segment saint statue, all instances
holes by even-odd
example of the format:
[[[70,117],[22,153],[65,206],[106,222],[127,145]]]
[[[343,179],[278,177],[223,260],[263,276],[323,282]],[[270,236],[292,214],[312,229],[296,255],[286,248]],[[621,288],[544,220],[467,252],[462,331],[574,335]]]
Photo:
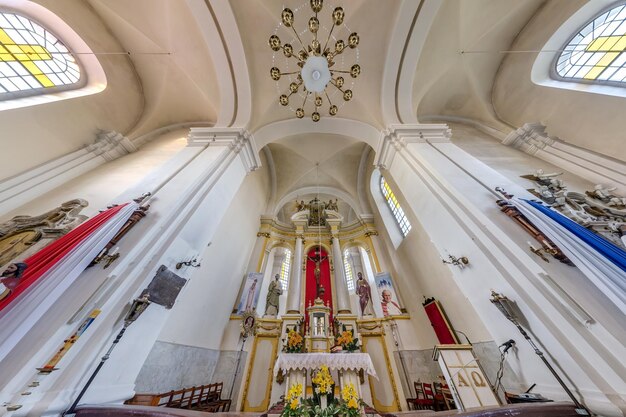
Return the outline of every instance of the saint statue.
[[[279,274],[276,274],[274,280],[269,283],[268,292],[266,297],[265,316],[276,317],[278,313],[279,309],[279,298],[283,291],[281,285],[279,281]]]
[[[371,289],[367,281],[363,277],[361,271],[356,274],[358,278],[356,284],[356,293],[359,298],[360,307],[362,316],[369,315],[373,315],[373,310],[371,298]]]
[[[250,287],[248,290],[244,311],[248,311],[252,310],[252,309],[254,302],[257,279],[255,278]]]
[[[316,288],[317,292],[316,296],[320,298],[320,288],[321,286],[320,282],[321,270],[320,266],[323,261],[327,259],[327,256],[321,257],[321,252],[317,251],[316,253],[315,251],[315,257],[307,257],[307,259],[315,263],[314,274],[315,279],[316,283]]]

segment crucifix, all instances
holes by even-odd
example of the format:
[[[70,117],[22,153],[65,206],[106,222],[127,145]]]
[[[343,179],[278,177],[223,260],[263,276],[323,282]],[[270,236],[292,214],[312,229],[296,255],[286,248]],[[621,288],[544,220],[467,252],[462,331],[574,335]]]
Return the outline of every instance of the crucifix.
[[[323,293],[322,287],[320,281],[321,270],[320,266],[323,261],[327,259],[327,256],[321,256],[321,250],[318,248],[314,253],[314,257],[308,256],[307,259],[315,263],[314,275],[316,283],[316,297],[320,297]]]

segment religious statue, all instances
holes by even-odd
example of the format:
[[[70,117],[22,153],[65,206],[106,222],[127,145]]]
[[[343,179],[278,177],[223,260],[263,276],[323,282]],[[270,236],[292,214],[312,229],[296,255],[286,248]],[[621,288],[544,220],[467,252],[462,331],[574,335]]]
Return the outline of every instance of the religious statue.
[[[359,298],[360,307],[362,316],[369,315],[373,315],[373,311],[371,299],[371,289],[368,283],[363,277],[361,271],[356,274],[358,278],[356,284],[356,293]]]
[[[593,191],[587,192],[587,195],[591,197],[599,200],[606,204],[607,206],[611,206],[621,208],[626,206],[626,198],[614,195],[612,192],[616,190],[616,187],[605,187],[599,184],[595,186]]]
[[[276,317],[278,313],[279,309],[279,297],[283,293],[281,285],[279,281],[279,274],[276,274],[274,280],[269,283],[268,292],[266,297],[265,316]]]
[[[0,276],[0,300],[1,300],[9,296],[11,293],[19,284],[25,269],[27,268],[27,264],[22,262],[14,263],[7,266]]]
[[[332,199],[325,203],[325,209],[327,210],[338,211],[338,199],[336,199],[333,201]]]
[[[257,280],[255,277],[249,289],[248,290],[244,311],[251,311],[254,303]]]
[[[296,199],[296,208],[297,212],[303,211],[306,210],[307,206],[302,199],[299,203]]]
[[[312,257],[308,256],[307,259],[315,263],[314,275],[316,283],[317,295],[315,296],[320,297],[320,289],[321,285],[320,280],[321,270],[320,266],[323,261],[327,259],[327,256],[321,256],[321,252],[320,251],[316,251],[315,253],[315,257]]]

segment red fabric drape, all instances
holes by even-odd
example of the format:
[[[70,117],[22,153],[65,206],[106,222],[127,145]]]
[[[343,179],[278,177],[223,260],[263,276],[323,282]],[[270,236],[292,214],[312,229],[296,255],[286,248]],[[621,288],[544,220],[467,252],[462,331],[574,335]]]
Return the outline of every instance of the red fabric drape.
[[[440,344],[459,344],[459,341],[443,309],[437,300],[432,299],[423,305],[438,339]]]
[[[330,270],[330,265],[327,253],[322,248],[321,255],[316,254],[317,249],[311,249],[307,255],[306,270],[305,306],[307,307],[314,302],[317,293],[315,275],[314,276],[315,263],[312,259],[317,259],[318,257],[325,258],[320,264],[321,273],[320,274],[320,282],[326,291],[322,298],[326,306],[327,301],[332,311],[332,292]],[[308,314],[306,314],[305,319],[308,327]],[[332,320],[332,312],[330,320]]]
[[[120,211],[127,204],[123,204],[112,208],[100,213],[76,227],[68,233],[45,247],[28,258],[22,261],[28,265],[18,284],[12,291],[10,295],[4,299],[0,301],[0,311],[2,310],[42,276],[47,271],[51,268],[87,237],[97,230]]]

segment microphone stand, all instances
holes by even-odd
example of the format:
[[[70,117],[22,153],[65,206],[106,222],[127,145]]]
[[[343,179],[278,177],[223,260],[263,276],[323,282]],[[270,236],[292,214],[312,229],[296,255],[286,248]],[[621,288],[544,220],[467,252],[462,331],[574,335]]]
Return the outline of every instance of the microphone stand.
[[[514,324],[533,349],[561,386],[573,402],[576,408],[576,412],[580,415],[593,415],[585,406],[579,402],[553,367],[547,360],[544,355],[518,321],[510,304],[512,302],[507,297],[497,293],[492,290],[491,298],[490,300],[508,320]]]

